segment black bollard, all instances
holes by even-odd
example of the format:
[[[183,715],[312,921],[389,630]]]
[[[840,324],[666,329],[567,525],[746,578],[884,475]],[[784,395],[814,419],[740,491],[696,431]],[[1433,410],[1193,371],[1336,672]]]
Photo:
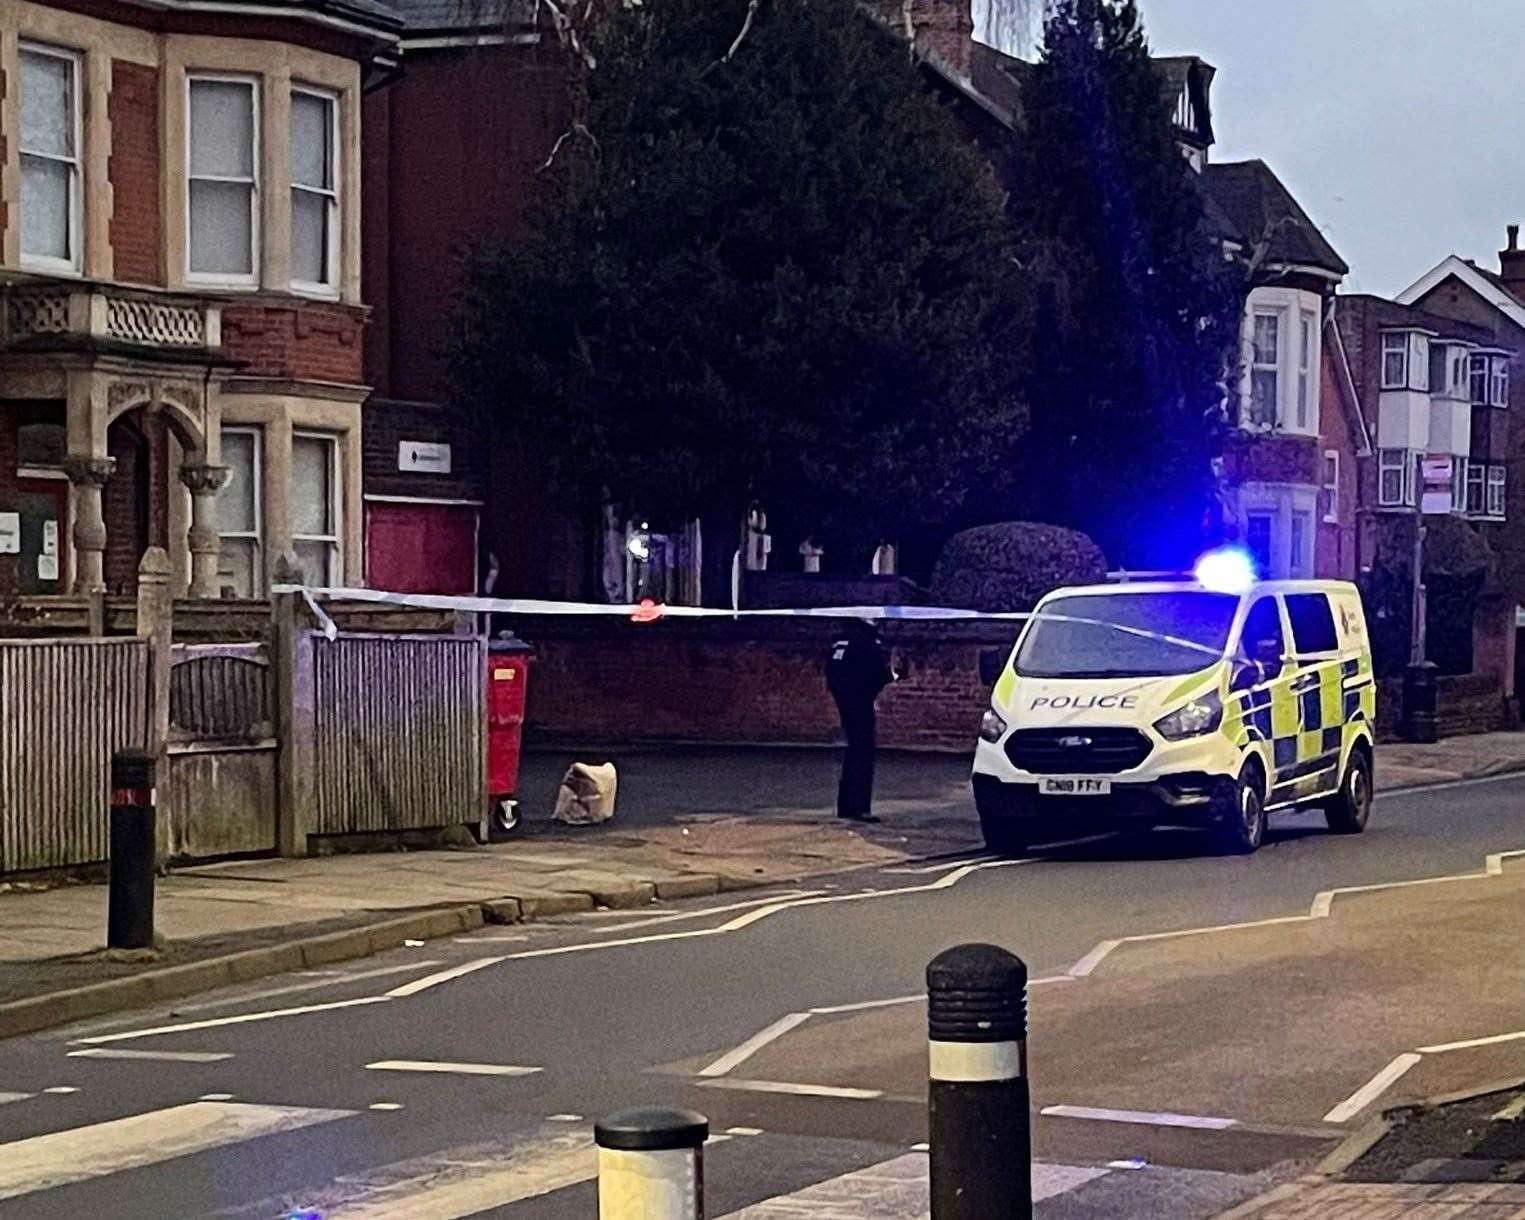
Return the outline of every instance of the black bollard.
[[[1402,688],[1401,734],[1406,741],[1417,743],[1434,743],[1437,739],[1437,704],[1436,665],[1426,661],[1407,666],[1404,672]]]
[[[107,947],[111,948],[142,949],[153,947],[156,837],[156,759],[151,753],[127,749],[112,755],[110,779],[111,795],[109,834],[110,843]]]
[[[595,1124],[595,1140],[598,1150],[598,1192],[600,1220],[705,1220],[703,1181],[703,1146],[708,1137],[708,1120],[700,1114],[685,1110],[631,1109],[608,1116]]]
[[[1031,1142],[1026,1054],[1026,965],[1010,952],[989,944],[966,944],[941,953],[927,967],[929,1048],[929,1124],[931,1213],[933,1220],[1030,1220],[1032,1215]]]

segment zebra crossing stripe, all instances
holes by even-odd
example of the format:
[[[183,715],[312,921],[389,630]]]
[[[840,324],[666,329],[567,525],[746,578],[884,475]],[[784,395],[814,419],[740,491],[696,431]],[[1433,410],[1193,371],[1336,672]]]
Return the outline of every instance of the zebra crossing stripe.
[[[354,1111],[210,1102],[197,1102],[33,1137],[0,1145],[0,1199],[8,1199],[138,1168],[275,1133],[295,1130],[349,1117]]]

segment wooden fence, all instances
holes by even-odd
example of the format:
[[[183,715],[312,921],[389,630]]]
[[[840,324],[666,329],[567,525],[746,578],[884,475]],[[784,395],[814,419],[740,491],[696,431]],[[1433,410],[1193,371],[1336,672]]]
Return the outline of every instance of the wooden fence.
[[[477,637],[340,635],[331,640],[316,633],[311,637],[314,801],[311,834],[332,835],[439,827],[481,820],[486,807],[484,755],[485,715],[485,641]]]
[[[114,750],[146,746],[148,734],[148,645],[143,639],[0,641],[0,796],[0,872],[82,865],[107,859],[110,757]]]

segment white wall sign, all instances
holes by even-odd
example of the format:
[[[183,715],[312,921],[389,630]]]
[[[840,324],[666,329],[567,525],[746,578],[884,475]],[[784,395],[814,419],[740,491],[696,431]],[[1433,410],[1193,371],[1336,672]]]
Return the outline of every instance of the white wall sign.
[[[41,552],[42,556],[56,557],[58,553],[58,524],[56,519],[49,518],[43,521],[42,542]]]
[[[399,444],[398,470],[402,472],[413,473],[450,474],[452,467],[451,445],[445,443],[403,440]]]
[[[0,554],[19,554],[21,537],[20,516],[19,512],[5,512],[0,514]]]

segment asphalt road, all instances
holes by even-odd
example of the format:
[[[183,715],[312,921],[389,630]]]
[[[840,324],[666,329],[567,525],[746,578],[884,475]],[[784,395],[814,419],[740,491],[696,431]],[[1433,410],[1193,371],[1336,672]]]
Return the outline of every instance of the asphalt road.
[[[925,1137],[921,989],[925,962],[952,943],[989,939],[1023,955],[1035,985],[1031,1053],[1035,1106],[1037,1155],[1104,1177],[1050,1198],[1039,1215],[1206,1216],[1262,1185],[1278,1166],[1324,1153],[1372,1110],[1351,1104],[1406,1037],[1374,1005],[1344,1007],[1324,930],[1342,928],[1343,903],[1367,911],[1364,954],[1424,933],[1399,907],[1359,907],[1366,894],[1323,899],[1326,920],[1307,920],[1323,892],[1485,870],[1487,857],[1525,847],[1525,777],[1380,798],[1365,836],[1329,837],[1315,816],[1284,823],[1253,858],[1215,858],[1185,832],[1075,843],[1027,863],[976,859],[849,875],[793,892],[727,894],[692,904],[510,928],[405,949],[332,971],[308,972],[0,1045],[0,1203],[7,1218],[320,1215],[335,1218],[593,1217],[589,1128],[594,1117],[629,1104],[678,1104],[704,1111],[723,1140],[707,1152],[711,1217],[903,1156]],[[1429,1026],[1468,1037],[1497,1015],[1497,985],[1471,1010],[1465,972],[1499,969],[1458,947],[1462,984],[1431,1000],[1404,992],[1404,1005],[1434,1004]],[[1389,904],[1423,894],[1433,918],[1451,886],[1423,886],[1372,895]],[[1269,920],[1250,930],[1138,941],[1129,938]],[[1347,1015],[1344,1042],[1307,1036]],[[1277,983],[1258,989],[1260,962]]]

